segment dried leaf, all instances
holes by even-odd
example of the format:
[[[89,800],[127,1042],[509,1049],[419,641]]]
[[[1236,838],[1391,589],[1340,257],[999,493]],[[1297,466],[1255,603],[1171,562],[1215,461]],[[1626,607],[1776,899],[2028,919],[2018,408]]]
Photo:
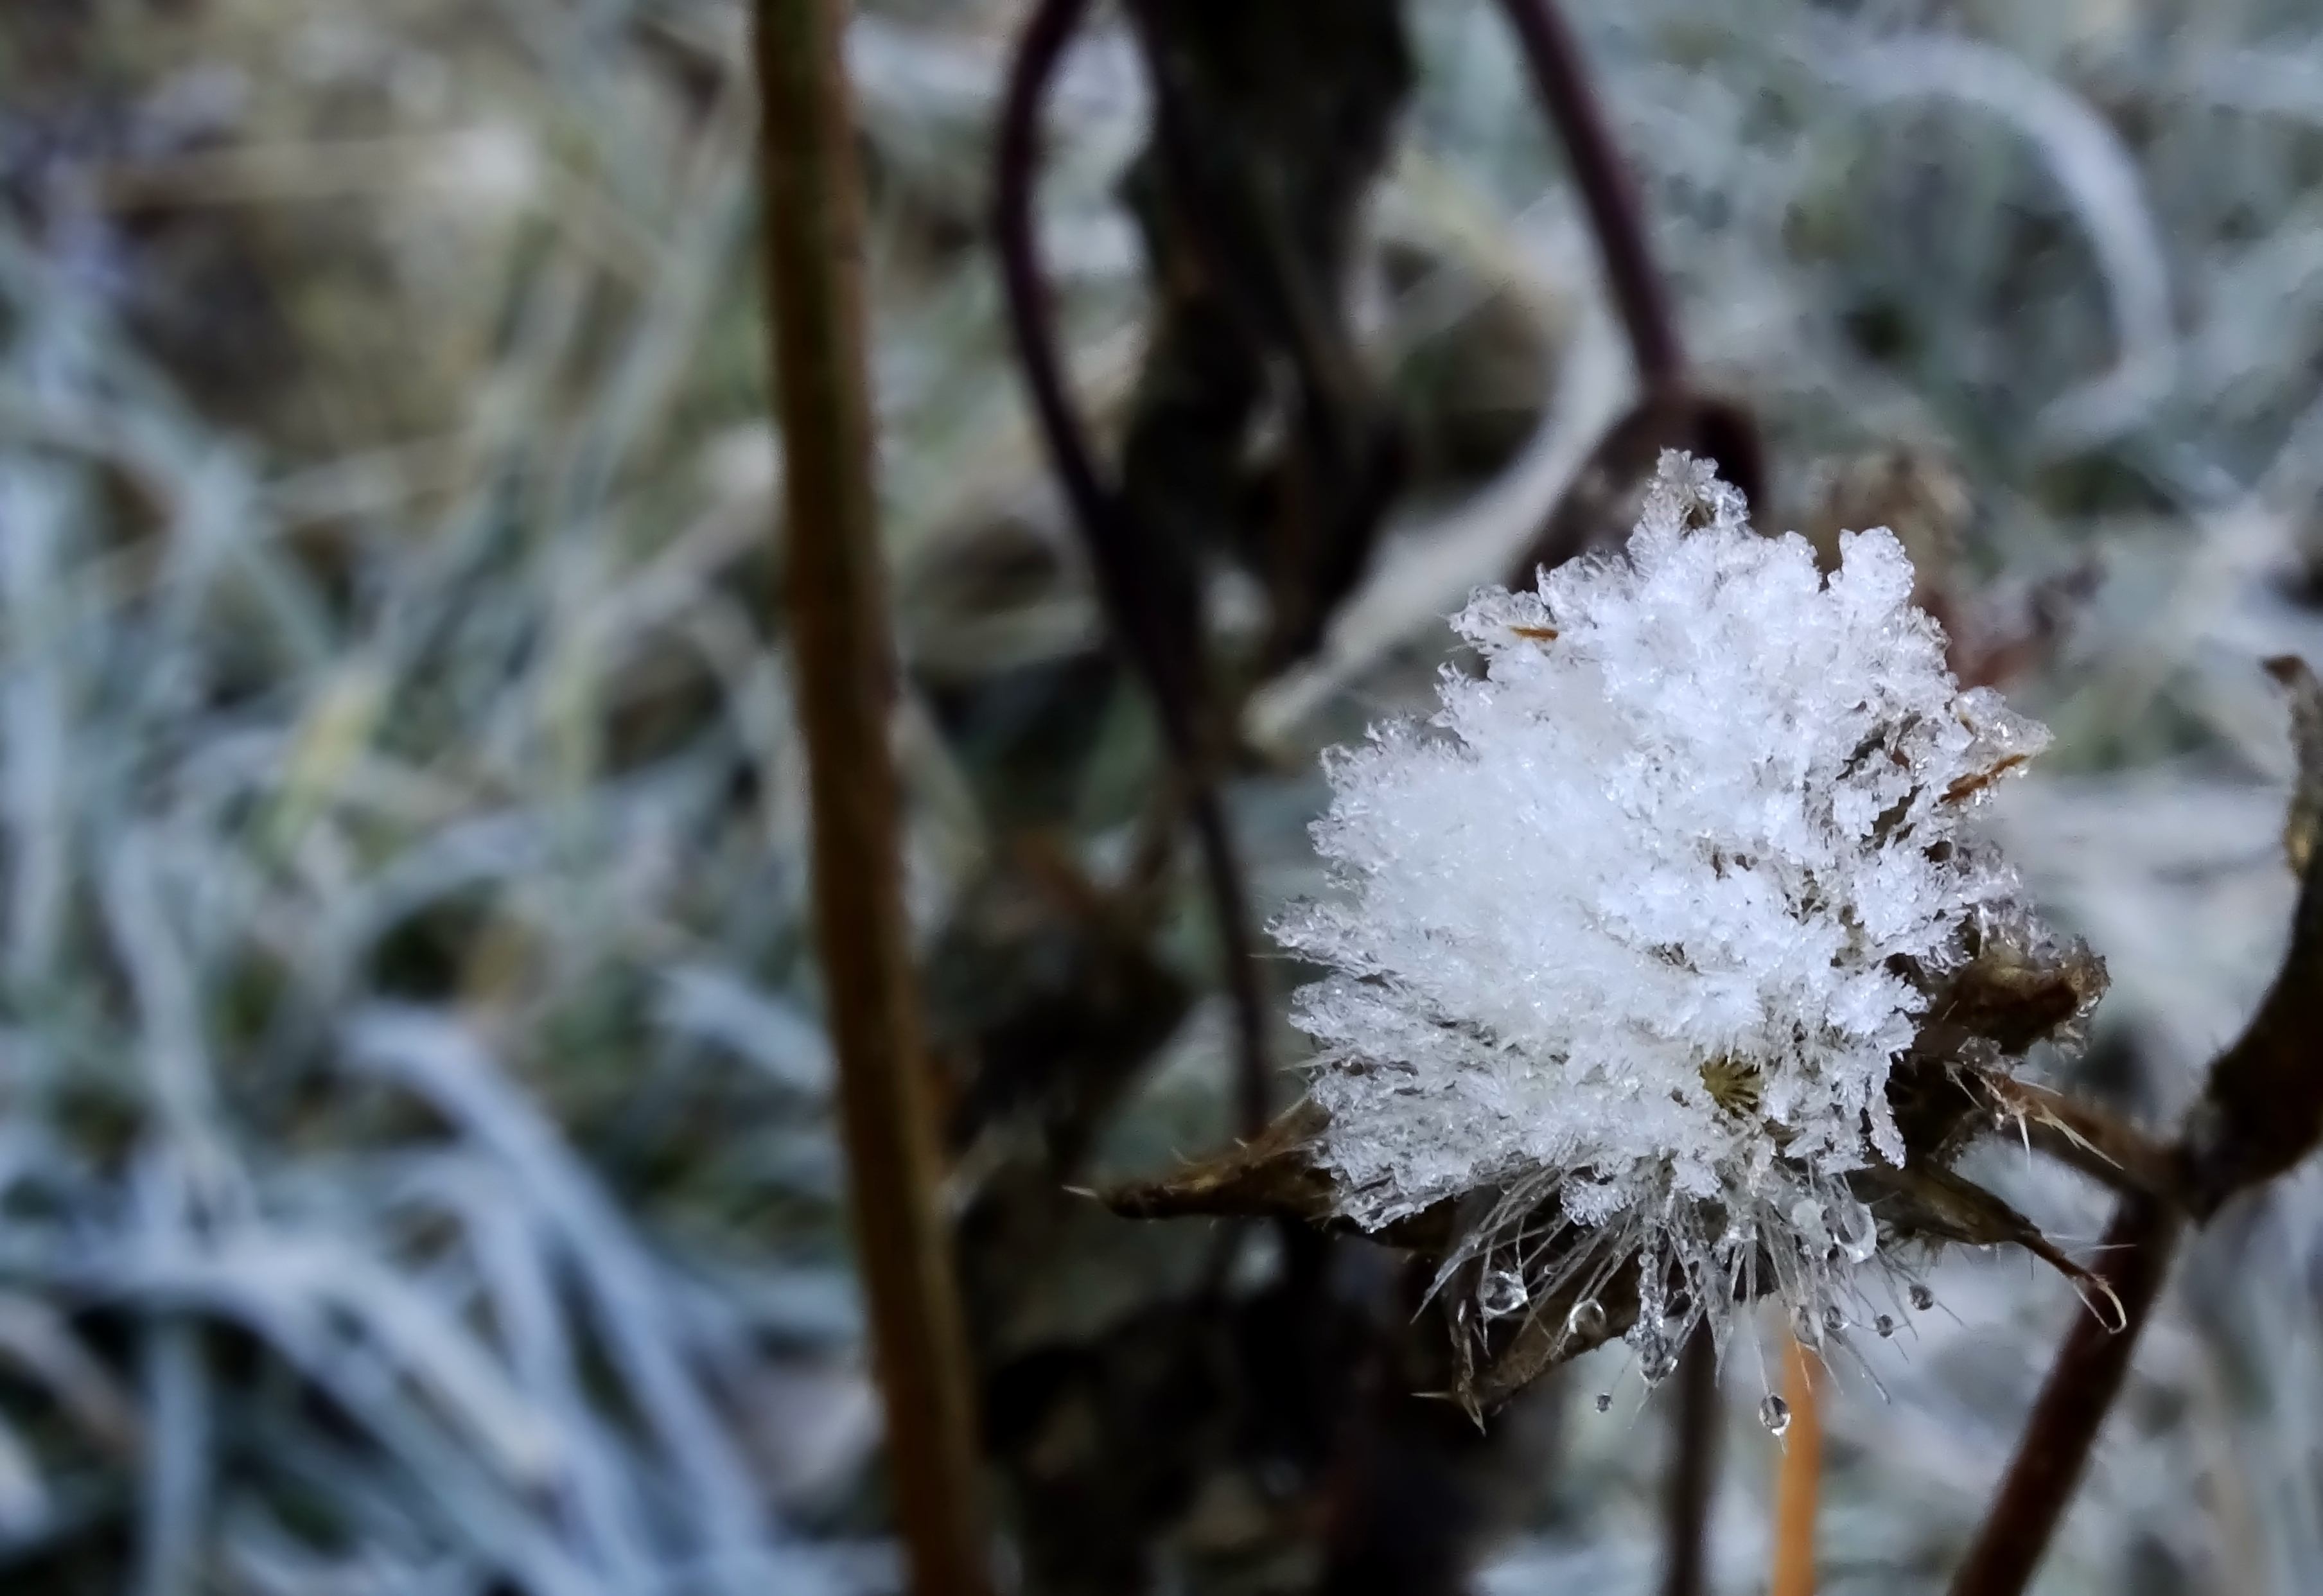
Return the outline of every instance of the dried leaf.
[[[2290,699],[2292,739],[2298,758],[2299,773],[2283,836],[2285,851],[2294,873],[2304,876],[2315,852],[2318,834],[2323,834],[2323,686],[2303,659],[2285,655],[2265,661],[2265,669],[2284,685]]]
[[[1910,1163],[1949,1164],[1974,1136],[1988,1128],[1995,1104],[1984,1083],[2000,1078],[1991,1066],[2023,1054],[2042,1041],[2071,1041],[2075,1028],[2105,993],[2108,977],[2104,961],[2077,940],[2064,942],[2047,936],[2029,921],[2002,915],[1983,929],[1974,956],[1949,976],[1932,1000],[1915,1042],[1891,1076],[1887,1094]]]
[[[2042,1259],[2067,1279],[2097,1312],[2101,1303],[2111,1301],[2111,1312],[2120,1307],[2100,1279],[2065,1255],[2031,1221],[1997,1197],[1952,1170],[1936,1167],[1902,1169],[1876,1166],[1859,1172],[1854,1180],[1859,1196],[1880,1202],[1884,1226],[1897,1233],[1975,1245],[2016,1244]]]
[[[1286,1217],[1316,1224],[1328,1224],[1334,1214],[1334,1179],[1312,1160],[1313,1144],[1327,1123],[1327,1115],[1310,1101],[1304,1100],[1277,1118],[1262,1135],[1219,1157],[1189,1166],[1158,1180],[1126,1185],[1101,1194],[1106,1205],[1126,1218],[1165,1218],[1194,1215]]]

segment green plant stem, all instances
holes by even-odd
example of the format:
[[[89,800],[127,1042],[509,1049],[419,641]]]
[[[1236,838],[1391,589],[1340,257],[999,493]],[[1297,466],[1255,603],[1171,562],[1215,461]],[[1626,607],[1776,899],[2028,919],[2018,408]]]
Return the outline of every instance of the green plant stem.
[[[755,45],[761,99],[766,256],[778,414],[786,455],[786,594],[810,780],[815,919],[836,1054],[853,1221],[886,1411],[887,1458],[914,1591],[921,1596],[977,1596],[989,1588],[961,1311],[937,1188],[939,1168],[898,858],[899,800],[886,737],[895,683],[873,480],[874,436],[866,360],[860,216],[850,111],[840,50],[843,0],[758,0]]]

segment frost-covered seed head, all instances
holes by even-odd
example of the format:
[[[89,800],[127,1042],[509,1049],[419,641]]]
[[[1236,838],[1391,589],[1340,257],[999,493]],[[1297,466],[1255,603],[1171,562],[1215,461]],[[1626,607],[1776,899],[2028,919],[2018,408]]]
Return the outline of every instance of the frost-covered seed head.
[[[1299,994],[1295,1018],[1322,1046],[1312,1092],[1330,1118],[1317,1156],[1336,1176],[1345,1215],[1372,1228],[1481,1188],[1507,1194],[1467,1252],[1531,1270],[1536,1301],[1557,1289],[1542,1248],[1499,1230],[1548,1197],[1597,1239],[1574,1270],[1635,1255],[1676,1267],[1646,1270],[1643,1355],[1661,1347],[1663,1314],[1718,1323],[1762,1263],[1776,1290],[1818,1325],[1847,1273],[1876,1252],[1877,1228],[1843,1179],[1870,1160],[1904,1157],[1884,1092],[1894,1060],[1914,1038],[1931,979],[1958,962],[1979,908],[2009,901],[2015,876],[1964,833],[1965,815],[1991,784],[2044,747],[2048,735],[1986,690],[1960,691],[1934,623],[1910,604],[1914,570],[1887,531],[1846,534],[1840,570],[1823,578],[1804,539],[1755,536],[1740,497],[1701,463],[1666,454],[1628,552],[1546,573],[1536,594],[1480,591],[1453,625],[1483,656],[1483,677],[1446,670],[1433,721],[1374,728],[1367,746],[1326,757],[1335,802],[1315,835],[1342,891],[1283,916],[1275,936],[1333,973]]]

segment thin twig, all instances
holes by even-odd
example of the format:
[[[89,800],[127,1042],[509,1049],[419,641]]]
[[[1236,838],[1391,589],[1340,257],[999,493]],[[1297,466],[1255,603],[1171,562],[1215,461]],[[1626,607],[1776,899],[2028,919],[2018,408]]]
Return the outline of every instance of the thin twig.
[[[1557,130],[1599,246],[1608,283],[1630,344],[1646,404],[1659,417],[1663,402],[1684,388],[1685,362],[1672,302],[1650,249],[1633,179],[1620,155],[1577,41],[1552,0],[1501,0],[1548,116]],[[1683,1355],[1676,1453],[1669,1478],[1666,1591],[1673,1596],[1693,1596],[1703,1588],[1707,1520],[1713,1485],[1719,1417],[1715,1351],[1705,1330],[1695,1333]]]
[[[2314,845],[2313,819],[2323,803],[2323,687],[2306,664],[2292,656],[2265,663],[2289,693],[2300,769],[2285,834],[2286,848],[2303,877],[2288,950],[2277,978],[2241,1037],[2212,1067],[2204,1096],[2190,1114],[2185,1141],[2190,1212],[2204,1223],[2234,1194],[2273,1179],[2303,1160],[2323,1137],[2323,848]]]
[[[2135,1344],[2164,1280],[2185,1218],[2206,1223],[2232,1195],[2272,1179],[2308,1157],[2323,1135],[2323,849],[2313,847],[2312,821],[2323,798],[2323,686],[2303,661],[2286,656],[2266,663],[2290,693],[2300,770],[2285,843],[2302,880],[2288,950],[2277,978],[2242,1037],[2216,1061],[2173,1157],[2179,1174],[2163,1193],[2135,1189],[2123,1198],[2093,1276],[2119,1306],[2121,1325],[2109,1327],[2095,1311],[2076,1318],[2038,1400],[2006,1477],[1952,1588],[1952,1596],[2020,1596],[2043,1554],[2078,1481],[2101,1423],[2119,1392]]]
[[[2126,1322],[2117,1332],[2093,1312],[2078,1314],[2034,1408],[2015,1458],[1975,1542],[1954,1578],[1951,1596],[2018,1596],[2029,1582],[2077,1486],[2094,1441],[2121,1388],[2136,1342],[2165,1279],[2181,1223],[2172,1209],[2157,1198],[2138,1195],[2125,1197],[2107,1232],[2095,1271],[2118,1300]]]
[[[1813,1596],[1815,1582],[1814,1546],[1820,1480],[1822,1427],[1812,1353],[1794,1336],[1786,1336],[1785,1396],[1789,1416],[1782,1438],[1785,1449],[1777,1478],[1774,1552],[1769,1596]]]
[[[1649,394],[1675,390],[1683,381],[1685,363],[1673,306],[1649,246],[1634,180],[1620,156],[1578,42],[1553,0],[1501,0],[1539,94],[1561,138],[1602,254],[1609,285],[1632,348],[1641,386]]]
[[[835,1047],[852,1211],[885,1406],[887,1456],[914,1590],[923,1596],[979,1596],[989,1589],[961,1311],[937,1193],[939,1170],[898,860],[899,798],[886,739],[895,684],[872,473],[874,438],[866,364],[859,198],[853,161],[853,124],[840,52],[842,0],[758,0],[755,39],[762,119],[767,280],[780,424],[786,452],[787,596],[813,810],[815,919]]]
[[[1071,399],[1050,332],[1050,296],[1034,235],[1033,192],[1039,164],[1040,111],[1067,46],[1088,9],[1088,0],[1042,0],[1021,34],[1004,94],[996,145],[994,233],[1015,350],[1047,451],[1090,558],[1102,601],[1125,646],[1156,698],[1165,736],[1173,747],[1191,746],[1196,736],[1190,682],[1176,645],[1158,637],[1134,586],[1145,563],[1125,509],[1106,482]]]
[[[1619,153],[1577,41],[1553,0],[1501,0],[1548,116],[1558,132],[1599,247],[1610,289],[1628,336],[1652,427],[1666,427],[1663,410],[1684,389],[1685,365],[1673,304],[1650,248],[1634,179]],[[1714,1478],[1718,1427],[1715,1351],[1705,1330],[1695,1333],[1683,1355],[1682,1383],[1667,1502],[1667,1591],[1671,1596],[1693,1596],[1703,1588],[1707,1521]],[[1756,475],[1755,432],[1751,432],[1752,474]],[[1746,487],[1755,502],[1758,483]]]
[[[1154,700],[1165,741],[1180,769],[1217,922],[1229,999],[1235,1013],[1240,1065],[1240,1110],[1244,1135],[1256,1136],[1267,1124],[1271,1075],[1266,1057],[1266,1003],[1231,831],[1216,789],[1216,729],[1206,723],[1199,660],[1184,641],[1166,634],[1145,595],[1157,591],[1133,509],[1106,482],[1068,390],[1049,329],[1049,295],[1033,232],[1033,188],[1038,169],[1040,111],[1065,49],[1087,10],[1088,0],[1042,0],[1024,29],[1005,91],[996,142],[994,232],[1013,336],[1042,437],[1081,536],[1110,624]]]
[[[1665,1596],[1701,1596],[1706,1588],[1706,1532],[1712,1500],[1721,1417],[1717,1349],[1707,1324],[1696,1326],[1681,1355],[1678,1398],[1673,1426],[1674,1454],[1666,1480]]]

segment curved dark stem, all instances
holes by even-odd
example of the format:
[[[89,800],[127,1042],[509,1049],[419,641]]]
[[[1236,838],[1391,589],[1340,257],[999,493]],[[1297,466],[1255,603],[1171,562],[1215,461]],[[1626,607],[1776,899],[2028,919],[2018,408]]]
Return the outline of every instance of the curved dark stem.
[[[1310,209],[1320,194],[1338,195],[1352,206],[1351,171],[1375,171],[1384,153],[1390,109],[1375,99],[1306,131],[1311,147],[1295,153],[1273,134],[1238,125],[1235,100],[1258,93],[1246,79],[1239,91],[1201,86],[1192,59],[1237,51],[1215,33],[1217,17],[1234,7],[1189,8],[1171,0],[1126,0],[1125,7],[1147,63],[1154,108],[1151,150],[1157,182],[1151,244],[1183,257],[1173,266],[1156,255],[1157,278],[1181,278],[1163,297],[1214,303],[1235,326],[1269,386],[1287,388],[1289,429],[1296,440],[1283,454],[1281,491],[1299,508],[1275,516],[1270,537],[1272,631],[1259,656],[1269,674],[1318,647],[1334,610],[1360,577],[1407,472],[1405,438],[1391,408],[1372,387],[1343,323],[1338,264],[1320,261],[1288,211]],[[1306,69],[1321,83],[1351,66],[1342,49],[1272,64],[1276,70]],[[1371,50],[1395,57],[1397,42],[1380,39],[1373,24],[1383,5],[1374,0],[1344,24]],[[1142,427],[1133,424],[1125,447],[1124,489],[1132,485]],[[1159,327],[1147,373],[1171,362],[1170,334]],[[1304,171],[1303,181],[1283,185],[1284,169]],[[1275,11],[1268,0],[1245,0],[1252,11]],[[1280,357],[1289,372],[1265,376]]]
[[[1648,245],[1634,180],[1622,161],[1587,72],[1579,44],[1553,0],[1501,0],[1539,94],[1562,140],[1600,248],[1614,299],[1632,348],[1642,387],[1650,393],[1676,388],[1683,379],[1685,363],[1672,306]]]
[[[1049,328],[1049,296],[1034,236],[1033,188],[1038,168],[1039,113],[1064,50],[1088,9],[1088,0],[1041,0],[1020,41],[1005,90],[996,144],[994,228],[1010,326],[1042,437],[1090,560],[1102,603],[1123,647],[1152,695],[1166,744],[1183,775],[1219,932],[1239,1042],[1241,1113],[1245,1135],[1254,1136],[1265,1126],[1268,1095],[1264,1001],[1238,865],[1213,775],[1213,757],[1204,720],[1198,660],[1162,627],[1145,596],[1158,590],[1131,508],[1106,483],[1071,399]]]
[[[1501,0],[1538,93],[1562,142],[1600,250],[1608,283],[1630,343],[1644,396],[1640,428],[1661,439],[1675,418],[1665,410],[1683,394],[1685,364],[1671,299],[1650,250],[1634,179],[1621,160],[1576,39],[1553,0]],[[1683,1353],[1666,1507],[1667,1559],[1665,1590],[1671,1596],[1697,1596],[1705,1587],[1707,1523],[1714,1480],[1719,1425],[1716,1352],[1707,1329],[1697,1329]],[[1755,427],[1743,414],[1729,449],[1708,448],[1758,507],[1762,467]]]
[[[1106,484],[1072,401],[1049,327],[1050,300],[1034,234],[1033,192],[1038,168],[1039,113],[1065,49],[1088,9],[1088,0],[1042,0],[1024,30],[1005,90],[996,143],[994,227],[1011,331],[1043,441],[1090,558],[1102,601],[1132,659],[1157,698],[1165,737],[1175,753],[1190,751],[1197,738],[1190,685],[1173,663],[1177,650],[1161,642],[1143,617],[1134,585],[1143,562],[1124,508]]]
[[[2095,1272],[2118,1299],[2126,1323],[2117,1332],[2093,1312],[2078,1315],[2039,1397],[2007,1475],[1951,1589],[1951,1596],[2017,1596],[2026,1588],[2077,1486],[2103,1420],[2117,1397],[2135,1344],[2165,1279],[2181,1222],[2162,1199],[2137,1194],[2124,1200],[2106,1234]]]
[[[1680,1359],[1678,1403],[1674,1417],[1674,1461],[1667,1476],[1665,1596],[1701,1596],[1706,1589],[1706,1530],[1712,1500],[1720,1421],[1716,1345],[1706,1324],[1692,1333]]]

